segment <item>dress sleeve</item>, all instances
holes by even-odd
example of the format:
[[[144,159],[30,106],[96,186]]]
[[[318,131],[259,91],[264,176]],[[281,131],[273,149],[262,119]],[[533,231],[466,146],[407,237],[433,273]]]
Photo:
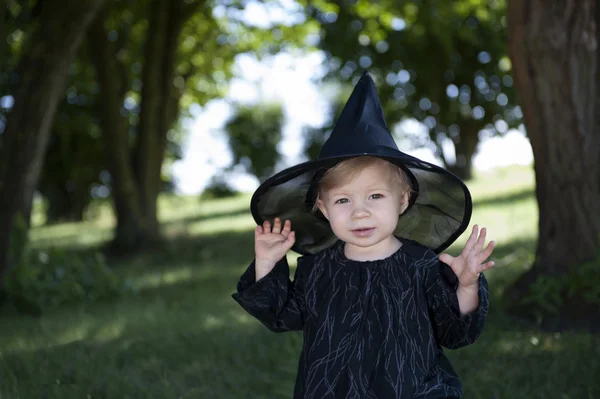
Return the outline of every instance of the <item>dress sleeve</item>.
[[[304,295],[304,286],[299,259],[293,282],[289,278],[289,267],[285,255],[269,273],[258,281],[255,280],[255,261],[253,261],[242,275],[237,285],[237,292],[232,295],[233,299],[239,303],[245,310],[271,330],[275,332],[302,330],[304,325],[305,304]]]
[[[435,257],[427,273],[426,282],[426,295],[434,331],[439,344],[450,349],[456,349],[474,343],[482,332],[489,306],[489,297],[487,281],[483,273],[480,274],[478,285],[479,305],[477,309],[465,315],[461,315],[456,290],[458,286],[458,280],[451,268]]]

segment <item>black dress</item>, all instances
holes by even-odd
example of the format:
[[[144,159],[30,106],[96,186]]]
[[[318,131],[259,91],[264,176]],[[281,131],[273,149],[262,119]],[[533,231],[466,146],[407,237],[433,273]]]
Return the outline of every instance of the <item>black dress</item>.
[[[255,282],[254,261],[242,276],[233,297],[245,310],[274,332],[302,330],[304,338],[294,393],[296,399],[354,398],[358,399],[375,398],[461,398],[463,393],[459,380],[441,347],[454,349],[473,343],[482,331],[489,304],[487,281],[482,273],[479,280],[479,308],[472,313],[461,316],[456,293],[457,279],[451,268],[441,262],[433,251],[413,241],[401,239],[403,246],[387,259],[373,261],[351,261],[344,256],[344,243],[340,241],[332,247],[314,255],[299,257],[293,283],[289,279],[289,269],[285,256],[265,278]]]

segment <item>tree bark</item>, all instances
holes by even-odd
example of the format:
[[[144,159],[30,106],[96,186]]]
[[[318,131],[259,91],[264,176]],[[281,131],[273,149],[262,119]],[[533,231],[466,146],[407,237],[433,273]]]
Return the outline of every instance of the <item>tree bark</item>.
[[[11,256],[10,242],[17,213],[25,216],[25,221],[28,226],[32,198],[38,179],[48,141],[49,134],[59,101],[64,92],[68,74],[68,68],[93,18],[105,0],[57,0],[43,2],[40,18],[26,50],[16,70],[20,82],[14,93],[14,105],[9,115],[0,150],[0,241],[0,285],[13,256],[19,256],[22,248],[15,248]]]
[[[6,20],[5,22],[6,16],[6,4],[5,0],[0,0],[0,38],[3,38],[0,41],[0,60],[4,60],[5,53],[5,49],[7,44],[6,37]],[[2,70],[0,68],[0,73]]]
[[[185,20],[190,15],[183,15],[183,1],[154,0],[152,4],[152,11],[145,48],[145,60],[142,81],[142,88],[140,120],[135,158],[136,175],[140,190],[142,201],[142,211],[150,226],[154,231],[158,231],[157,210],[157,200],[162,185],[161,170],[166,148],[168,130],[172,127],[178,116],[179,102],[182,93],[183,82],[176,86],[175,68],[177,57],[178,39]]]
[[[535,279],[542,275],[564,275],[568,270],[596,257],[600,246],[600,153],[599,126],[597,108],[600,100],[598,86],[598,46],[595,16],[596,8],[594,0],[565,0],[557,2],[511,0],[508,4],[509,52],[512,61],[514,78],[535,160],[536,194],[539,207],[539,235],[534,266],[508,292],[515,300],[526,293]],[[580,308],[579,303],[565,306],[565,313]],[[574,314],[562,313],[567,318]]]
[[[68,190],[61,184],[60,186],[46,187],[42,193],[47,200],[46,223],[51,224],[63,222],[79,222],[83,220],[84,211],[89,201],[89,190],[78,190],[74,192]]]
[[[448,169],[464,181],[470,180],[473,176],[473,170],[472,166],[473,158],[479,142],[478,134],[479,132],[479,128],[478,124],[468,121],[464,121],[461,125],[461,131],[459,136],[453,142],[455,150],[455,163],[451,165],[447,165]]]
[[[182,1],[154,0],[151,5],[150,17],[145,46],[141,97],[140,122],[137,128],[132,150],[128,122],[119,114],[129,82],[124,77],[129,75],[120,70],[122,66],[115,58],[117,50],[107,39],[107,33],[100,18],[90,32],[91,56],[97,72],[101,90],[99,108],[109,167],[112,178],[112,193],[117,219],[117,226],[111,247],[115,253],[127,253],[154,244],[161,239],[157,213],[157,199],[162,187],[161,171],[167,142],[167,133],[178,117],[179,103],[182,94],[183,84],[176,85],[175,72],[179,36],[186,18],[190,16]]]
[[[97,108],[106,152],[107,166],[111,176],[112,195],[117,223],[111,249],[116,253],[131,251],[143,245],[146,240],[147,231],[140,203],[140,195],[131,165],[130,150],[129,125],[120,112],[125,98],[126,88],[129,82],[123,80],[123,76],[129,76],[121,71],[122,66],[116,58],[117,48],[108,40],[106,30],[104,26],[104,18],[102,14],[94,22],[89,33],[89,54],[94,65],[99,86],[99,101]]]

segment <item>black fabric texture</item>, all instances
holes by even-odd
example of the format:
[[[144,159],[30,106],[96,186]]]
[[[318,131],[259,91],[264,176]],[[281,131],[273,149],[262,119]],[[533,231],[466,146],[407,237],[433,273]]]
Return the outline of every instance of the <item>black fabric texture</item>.
[[[299,258],[293,281],[289,277],[289,267],[285,257],[279,261],[273,270],[256,282],[253,261],[240,279],[233,297],[246,311],[274,332],[302,331],[304,338],[294,393],[294,399],[356,398],[390,399],[397,398],[462,398],[462,389],[460,381],[442,348],[456,349],[474,343],[482,332],[489,307],[489,297],[486,277],[481,273],[479,280],[479,307],[472,313],[461,316],[456,291],[458,281],[451,269],[440,261],[433,251],[413,240],[401,239],[403,245],[396,253],[385,259],[374,261],[352,261],[344,256],[344,243],[339,241],[323,251]]]

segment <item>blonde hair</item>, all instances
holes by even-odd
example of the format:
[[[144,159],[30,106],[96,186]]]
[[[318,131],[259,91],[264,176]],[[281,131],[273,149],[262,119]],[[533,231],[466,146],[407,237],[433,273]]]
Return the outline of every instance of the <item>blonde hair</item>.
[[[390,180],[392,187],[396,187],[401,197],[405,195],[409,198],[413,191],[411,183],[406,173],[398,166],[381,158],[370,156],[360,156],[343,161],[326,171],[318,182],[317,195],[312,210],[314,212],[318,211],[318,201],[324,193],[347,182],[349,182],[356,178],[360,172],[366,168],[373,166],[380,167]]]

